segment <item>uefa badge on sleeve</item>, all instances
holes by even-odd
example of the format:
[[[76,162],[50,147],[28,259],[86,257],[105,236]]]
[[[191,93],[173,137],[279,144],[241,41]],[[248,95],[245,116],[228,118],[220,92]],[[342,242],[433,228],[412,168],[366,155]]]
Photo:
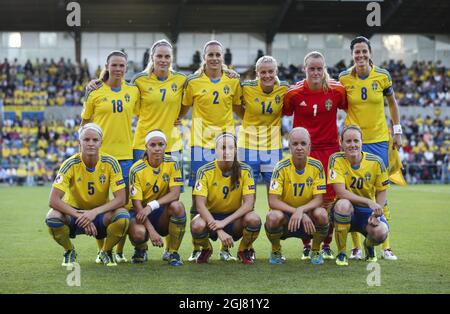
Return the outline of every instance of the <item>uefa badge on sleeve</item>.
[[[55,179],[55,183],[58,184],[62,183],[63,182],[63,178],[62,174],[58,174],[56,178]]]
[[[202,183],[201,185],[200,181],[197,181],[195,188],[197,191],[201,191],[202,189]]]
[[[270,184],[270,188],[271,190],[275,190],[277,189],[279,185],[277,181],[276,180],[272,180]]]
[[[137,192],[136,188],[133,186],[132,186],[130,190],[130,194],[131,196],[135,196]]]
[[[331,170],[330,175],[330,179],[335,180],[337,175],[335,171],[333,170]]]

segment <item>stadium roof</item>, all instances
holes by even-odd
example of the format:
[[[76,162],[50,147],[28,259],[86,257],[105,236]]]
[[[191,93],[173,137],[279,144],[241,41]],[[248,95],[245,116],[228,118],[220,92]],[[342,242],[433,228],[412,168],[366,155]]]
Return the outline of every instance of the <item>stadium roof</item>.
[[[365,10],[369,1],[347,0],[270,0],[128,0],[101,0],[95,1],[77,0],[81,7],[81,27],[77,30],[93,32],[164,32],[173,40],[177,39],[180,32],[235,32],[258,33],[264,36],[268,42],[277,33],[356,33],[370,36],[376,33],[418,33],[430,35],[437,34],[449,34],[450,0],[389,0],[379,1],[381,8],[381,26],[369,28],[365,22],[370,11]],[[1,31],[74,31],[66,23],[67,12],[66,10],[67,0],[1,0],[0,5],[1,18],[0,27]]]

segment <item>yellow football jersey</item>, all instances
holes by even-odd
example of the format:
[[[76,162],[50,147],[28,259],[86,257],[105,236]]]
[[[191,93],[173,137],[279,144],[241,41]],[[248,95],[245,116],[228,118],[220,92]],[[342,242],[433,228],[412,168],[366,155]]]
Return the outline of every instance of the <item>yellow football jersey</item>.
[[[94,169],[88,169],[82,160],[81,153],[78,153],[65,160],[61,166],[52,187],[57,188],[65,193],[63,201],[75,208],[85,210],[89,210],[105,204],[109,201],[109,191],[114,192],[126,188],[119,163],[114,157],[104,153],[100,153],[98,162]]]
[[[190,145],[211,149],[215,149],[215,139],[219,133],[226,131],[235,134],[232,105],[241,105],[241,89],[239,79],[235,78],[228,78],[224,73],[218,82],[211,81],[203,72],[201,75],[195,74],[188,77],[182,104],[185,106],[193,106],[192,117],[191,140]]]
[[[154,168],[150,166],[147,160],[141,159],[134,163],[130,170],[130,198],[133,200],[141,200],[144,206],[151,201],[158,199],[170,192],[169,188],[175,186],[183,186],[184,183],[178,163],[170,156],[166,155],[158,168]]]
[[[258,80],[247,81],[242,83],[242,103],[245,107],[245,112],[242,125],[239,130],[238,143],[238,147],[255,150],[268,150],[281,149],[281,117],[283,105],[283,98],[289,87],[285,81],[275,85],[273,91],[268,94],[263,91]]]
[[[363,157],[359,167],[352,167],[350,163],[346,158],[344,152],[337,152],[330,156],[329,163],[328,180],[328,184],[340,183],[345,184],[346,189],[357,195],[376,201],[376,192],[386,190],[389,185],[388,172],[381,158],[373,154],[369,153],[363,152]]]
[[[193,190],[193,194],[207,197],[206,206],[212,214],[231,214],[241,207],[243,199],[243,195],[255,194],[255,184],[252,173],[252,169],[244,163],[240,162],[241,166],[241,172],[238,187],[232,190],[231,189],[231,176],[224,176],[216,161],[212,161],[201,167],[197,173],[197,180]]]
[[[363,137],[363,143],[375,143],[385,141],[389,141],[389,137],[384,108],[384,97],[393,94],[391,78],[387,70],[381,68],[373,65],[372,69],[368,77],[363,79],[356,75],[352,75],[352,68],[345,71],[340,74],[339,79],[340,83],[345,87],[347,95],[348,106],[348,110],[345,122],[346,125],[352,124],[357,125],[361,128]]]
[[[306,167],[300,171],[296,169],[291,156],[289,156],[278,162],[274,169],[269,189],[269,194],[281,195],[281,200],[290,206],[297,208],[310,202],[316,194],[326,194],[326,181],[323,167],[320,161],[311,157],[307,157]]]
[[[133,144],[133,149],[145,150],[145,137],[150,130],[155,129],[160,129],[165,133],[167,140],[167,145],[166,152],[180,151],[183,147],[179,130],[174,125],[180,111],[183,94],[183,87],[188,77],[183,74],[174,71],[170,72],[166,80],[160,81],[153,72],[149,78],[148,72],[140,72],[131,82],[135,84],[140,90],[140,104],[137,109],[139,117],[134,139]]]
[[[82,119],[91,120],[102,128],[104,136],[101,150],[104,152],[113,156],[119,160],[133,159],[132,148],[132,144],[133,136],[131,126],[133,113],[136,114],[135,110],[139,107],[140,95],[138,88],[123,81],[120,89],[115,90],[103,83],[101,87],[96,90],[91,91],[86,98],[82,114],[81,115]]]

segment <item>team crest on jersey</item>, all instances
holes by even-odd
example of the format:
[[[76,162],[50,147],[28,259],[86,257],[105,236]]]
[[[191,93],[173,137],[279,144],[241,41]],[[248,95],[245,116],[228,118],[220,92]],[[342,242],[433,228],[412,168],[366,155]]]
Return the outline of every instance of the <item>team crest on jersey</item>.
[[[328,111],[330,111],[333,105],[333,103],[331,99],[327,99],[325,103],[325,106]]]
[[[368,172],[366,172],[364,176],[365,181],[368,182],[371,180],[371,174]]]
[[[130,96],[127,92],[124,97],[126,102],[128,103],[130,100]]]
[[[278,94],[275,98],[275,102],[278,104],[281,102],[281,98]]]
[[[166,173],[164,173],[162,177],[164,182],[169,182],[169,175]]]
[[[224,89],[224,93],[227,95],[229,94],[230,90],[229,86],[227,85],[225,85],[223,91]]]
[[[372,84],[372,90],[375,91],[378,89],[378,84],[379,83],[375,82],[373,83]]]
[[[100,174],[99,181],[102,185],[103,184],[106,182],[106,178],[105,175],[102,174],[101,176]]]
[[[176,84],[174,82],[171,87],[171,88],[173,92],[176,92],[178,88]]]
[[[55,179],[55,183],[58,184],[62,183],[63,181],[63,176],[60,174],[59,173]]]
[[[270,184],[270,189],[273,190],[277,190],[277,189],[279,185],[277,181],[276,180],[272,180]]]
[[[313,179],[310,177],[308,177],[306,181],[307,186],[310,187],[311,187],[313,183]]]

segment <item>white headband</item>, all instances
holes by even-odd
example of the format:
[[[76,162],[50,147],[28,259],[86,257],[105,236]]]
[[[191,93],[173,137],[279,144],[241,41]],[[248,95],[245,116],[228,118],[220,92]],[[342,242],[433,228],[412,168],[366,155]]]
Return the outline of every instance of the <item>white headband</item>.
[[[217,144],[219,140],[225,137],[231,137],[236,143],[236,138],[233,134],[229,133],[223,133],[219,135],[216,139],[216,144]]]
[[[148,133],[145,138],[145,144],[147,144],[151,139],[155,137],[162,137],[167,144],[167,140],[165,134],[163,132],[156,130]]]
[[[79,135],[79,139],[87,130],[92,130],[97,133],[98,133],[101,139],[103,137],[103,133],[101,127],[94,123],[88,123],[84,125],[78,130]]]

